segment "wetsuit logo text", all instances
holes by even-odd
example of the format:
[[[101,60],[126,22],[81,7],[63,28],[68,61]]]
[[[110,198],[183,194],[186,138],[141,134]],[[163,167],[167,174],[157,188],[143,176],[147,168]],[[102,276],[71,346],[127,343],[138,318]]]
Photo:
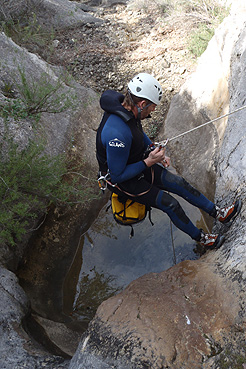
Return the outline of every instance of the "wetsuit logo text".
[[[125,147],[125,143],[116,138],[110,141],[109,142],[109,146],[119,148],[123,148]]]

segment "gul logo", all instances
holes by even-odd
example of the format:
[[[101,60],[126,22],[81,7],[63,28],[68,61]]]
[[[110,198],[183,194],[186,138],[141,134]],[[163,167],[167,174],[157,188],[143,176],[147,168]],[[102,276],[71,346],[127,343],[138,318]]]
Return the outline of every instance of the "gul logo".
[[[125,143],[116,138],[110,141],[109,142],[109,146],[119,148],[123,148],[125,147]]]

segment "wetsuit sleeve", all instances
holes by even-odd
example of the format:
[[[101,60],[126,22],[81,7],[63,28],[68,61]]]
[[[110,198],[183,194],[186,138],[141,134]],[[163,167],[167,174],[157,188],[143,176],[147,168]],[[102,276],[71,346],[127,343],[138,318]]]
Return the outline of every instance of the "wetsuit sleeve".
[[[152,142],[146,134],[144,132],[144,146],[145,150],[151,143],[152,145]]]
[[[120,183],[132,178],[142,172],[145,168],[143,161],[141,161],[131,164],[127,164],[128,159],[130,151],[132,139],[132,134],[130,128],[118,117],[112,114],[103,128],[101,136],[102,142],[106,149],[107,158],[107,162],[111,178],[112,183]]]

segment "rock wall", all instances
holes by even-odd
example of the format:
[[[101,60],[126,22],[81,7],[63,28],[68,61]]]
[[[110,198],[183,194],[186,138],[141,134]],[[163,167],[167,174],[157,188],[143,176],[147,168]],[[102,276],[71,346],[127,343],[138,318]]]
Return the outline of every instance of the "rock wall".
[[[46,152],[51,155],[56,155],[69,150],[73,144],[73,156],[78,157],[80,161],[85,160],[85,165],[88,169],[93,167],[96,172],[97,164],[95,154],[95,137],[98,124],[98,118],[101,114],[98,95],[90,89],[85,88],[70,79],[69,84],[62,83],[59,93],[69,96],[74,103],[70,108],[60,113],[42,113],[39,122],[37,130],[33,130],[31,119],[21,119],[17,122],[13,117],[8,120],[8,129],[15,141],[21,147],[26,145],[30,137],[39,136],[44,138],[46,142]],[[19,67],[23,70],[27,79],[31,85],[34,83],[44,83],[45,79],[55,86],[62,72],[61,68],[53,68],[36,55],[28,52],[14,43],[11,39],[0,33],[0,87],[3,91],[5,86],[12,86],[15,97],[19,96],[18,86],[21,85],[20,78]],[[14,250],[3,245],[0,252],[0,259],[1,263],[10,265],[11,259]],[[4,119],[0,117],[0,137],[4,136],[5,126]],[[18,248],[19,258],[21,257],[21,247]],[[0,93],[3,100],[6,97]]]
[[[180,134],[229,112],[230,96],[228,88],[228,83],[230,76],[231,59],[234,52],[234,48],[240,34],[244,28],[245,16],[245,2],[241,1],[232,2],[231,13],[217,29],[206,50],[198,61],[197,69],[186,82],[183,86],[179,94],[173,98],[164,126],[160,133],[160,139],[169,138],[171,139]],[[181,137],[170,142],[168,147],[170,151],[172,159],[176,168],[185,178],[196,186],[212,200],[214,199],[214,193],[219,152],[227,122],[227,117],[222,119]]]
[[[26,23],[28,17],[33,17],[34,14],[38,24],[41,25],[43,29],[46,29],[50,31],[55,30],[67,29],[69,28],[78,27],[85,24],[99,24],[103,21],[91,15],[92,8],[89,9],[86,5],[76,1],[60,0],[17,0],[2,0],[0,7],[0,20],[9,21],[19,21],[22,25]]]
[[[17,277],[12,272],[0,267],[0,288],[1,292],[0,309],[0,367],[3,369],[9,368],[13,369],[30,368],[34,369],[44,367],[52,369],[53,368],[66,368],[69,362],[60,357],[56,357],[44,352],[41,346],[32,343],[28,335],[23,328],[23,321],[27,315],[30,308],[28,300],[24,292],[18,283]]]
[[[33,122],[29,119],[20,119],[16,121],[13,117],[8,120],[7,125],[9,132],[20,147],[24,147],[30,138],[37,136],[43,136],[46,141],[46,152],[52,155],[72,150],[73,159],[78,158],[85,161],[86,170],[92,169],[96,173],[97,167],[95,155],[95,140],[98,118],[101,114],[98,95],[89,88],[85,88],[71,79],[64,78],[59,93],[72,97],[73,104],[66,111],[59,113],[53,113],[43,112],[40,117],[38,129],[33,130]],[[30,337],[27,332],[26,319],[30,314],[30,304],[23,290],[19,285],[16,276],[4,267],[9,267],[14,271],[22,257],[27,241],[32,233],[27,233],[27,239],[16,248],[1,244],[0,251],[0,284],[1,292],[0,315],[1,326],[0,343],[0,367],[6,369],[28,368],[32,369],[44,367],[52,369],[68,367],[68,360],[64,359],[64,353],[51,342],[51,346],[56,354],[52,355]],[[21,24],[26,24],[28,16],[32,19],[34,12],[38,23],[44,28],[59,30],[90,23],[92,27],[100,24],[101,20],[88,13],[88,7],[80,3],[64,0],[54,1],[44,0],[23,0],[19,1],[13,0],[8,1],[2,0],[0,7],[0,20],[9,23],[17,21]],[[54,87],[64,72],[61,68],[52,66],[43,61],[40,57],[27,51],[17,45],[2,32],[0,38],[0,102],[3,102],[8,94],[6,92],[11,90],[11,98],[15,99],[20,96],[21,77],[18,68],[24,71],[24,75],[30,85],[39,85],[46,80]],[[0,140],[3,136],[6,128],[4,120],[0,117]],[[5,155],[4,146],[1,155]]]
[[[216,187],[216,197],[220,203],[225,204],[231,200],[239,197],[245,201],[246,191],[245,187],[246,179],[246,155],[245,150],[246,138],[246,77],[245,73],[246,69],[246,29],[244,28],[235,46],[232,57],[231,72],[231,76],[229,85],[230,101],[230,111],[243,107],[245,108],[237,113],[229,117],[227,126],[225,132],[223,143],[221,147],[221,153],[218,165],[218,171]],[[245,206],[243,206],[240,219],[233,228],[226,233],[229,241],[227,246],[223,251],[222,258],[219,262],[224,272],[233,276],[237,275],[242,284],[242,288],[245,289],[246,271],[245,265],[246,261],[245,232]]]
[[[73,156],[77,156],[81,161],[84,159],[88,169],[93,168],[94,174],[97,170],[95,154],[96,129],[98,125],[98,118],[101,114],[98,97],[96,93],[70,80],[69,84],[63,83],[60,90],[68,96],[75,96],[78,104],[61,113],[41,113],[38,130],[33,130],[31,121],[27,119],[17,120],[11,119],[7,122],[8,128],[14,139],[22,147],[26,145],[29,138],[43,135],[46,139],[46,151],[52,155],[68,151],[73,143]],[[20,287],[14,274],[3,267],[8,267],[14,270],[23,256],[25,242],[16,248],[1,244],[0,257],[1,272],[0,277],[1,296],[0,311],[1,328],[0,343],[0,367],[6,369],[29,368],[33,369],[42,367],[53,368],[60,368],[67,367],[68,362],[61,357],[52,356],[36,343],[33,342],[23,328],[23,322],[30,312],[30,306],[24,292]],[[18,67],[25,71],[25,76],[30,83],[34,82],[38,84],[40,79],[48,78],[50,83],[55,84],[63,71],[59,68],[53,68],[36,55],[28,52],[17,45],[2,33],[0,37],[0,89],[4,94],[5,86],[12,86],[14,98],[19,96],[20,75],[18,73]],[[0,117],[0,138],[4,133],[5,127],[5,121]],[[1,101],[5,99],[4,95],[0,94]],[[32,235],[28,232],[27,237]]]
[[[71,79],[66,83],[62,82],[61,87],[58,93],[70,96],[74,104],[71,108],[61,113],[43,113],[40,118],[39,124],[40,130],[39,129],[40,136],[44,131],[47,144],[47,152],[51,154],[57,154],[63,151],[71,144],[71,139],[72,135],[76,136],[79,145],[80,140],[84,140],[80,147],[84,152],[81,156],[89,155],[88,161],[93,165],[97,163],[94,154],[95,150],[95,133],[98,123],[98,117],[101,113],[97,94],[91,90],[83,87]],[[1,71],[0,84],[1,90],[4,90],[5,86],[12,86],[14,96],[18,97],[20,93],[18,90],[21,85],[21,76],[17,68],[21,68],[30,86],[39,83],[43,83],[47,80],[51,85],[56,86],[63,73],[62,68],[54,68],[44,61],[38,56],[29,52],[15,44],[11,39],[0,33],[0,50],[1,54],[0,63],[0,73]],[[30,121],[26,119],[19,120],[17,124],[14,119],[8,121],[8,126],[17,142],[24,144],[30,135],[33,135]],[[4,127],[3,119],[0,117],[0,133],[2,134]],[[77,132],[83,130],[83,136],[80,137]],[[5,97],[0,93],[3,99]]]

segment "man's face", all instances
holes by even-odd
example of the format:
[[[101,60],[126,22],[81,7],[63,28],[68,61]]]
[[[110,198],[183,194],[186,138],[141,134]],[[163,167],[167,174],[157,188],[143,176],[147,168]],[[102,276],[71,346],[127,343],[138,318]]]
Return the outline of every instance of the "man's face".
[[[144,110],[141,111],[141,119],[144,119],[149,116],[151,112],[155,110],[156,106],[156,104],[152,103],[151,105],[147,106],[148,104],[145,102],[144,102],[142,107],[140,107]]]

